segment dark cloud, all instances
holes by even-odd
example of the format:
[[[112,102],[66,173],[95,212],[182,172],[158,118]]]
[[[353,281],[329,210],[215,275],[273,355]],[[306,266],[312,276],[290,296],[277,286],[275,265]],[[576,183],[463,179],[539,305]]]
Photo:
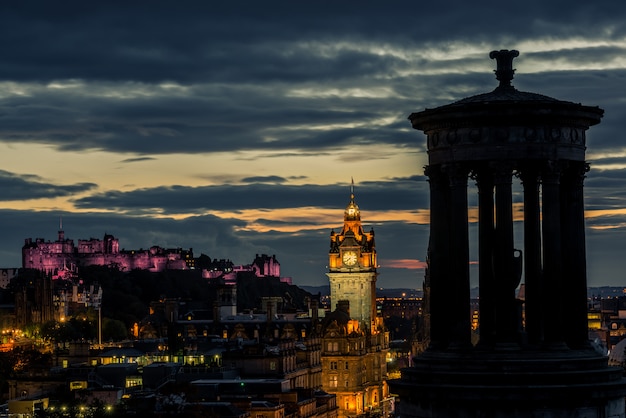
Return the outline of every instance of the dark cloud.
[[[451,6],[421,5],[417,14],[408,0],[381,5],[360,2],[359,7],[292,4],[284,1],[260,6],[250,1],[220,6],[185,2],[175,7],[167,3],[99,4],[56,7],[37,1],[25,5],[0,5],[0,35],[9,46],[0,62],[0,79],[33,83],[37,88],[28,94],[0,97],[0,140],[53,143],[63,150],[97,149],[144,154],[241,150],[330,149],[345,145],[373,143],[417,147],[413,137],[402,133],[409,112],[469,95],[495,87],[487,54],[490,48],[513,47],[508,44],[572,35],[619,39],[624,27],[612,3],[572,7],[562,0],[549,5],[533,2],[507,5],[506,12],[494,3],[470,10],[457,0]],[[542,92],[547,85],[557,94],[559,86],[576,100],[584,86],[593,86],[600,105],[610,97],[597,86],[618,85],[615,80],[589,80],[590,74],[574,72],[567,74],[544,74],[534,83],[532,75],[524,82]],[[529,53],[527,59],[579,63],[614,60],[625,52],[613,45],[592,47],[565,46],[563,50]],[[394,116],[394,121],[355,129],[337,128],[327,132],[286,129],[318,123],[345,125],[382,116]],[[447,60],[458,42],[485,44],[485,54]],[[396,92],[387,96],[345,96],[341,89],[358,89],[366,93],[378,88]],[[48,89],[49,83],[83,82],[83,88]],[[419,55],[419,51],[432,49],[442,56],[434,59]],[[315,96],[326,87],[337,90],[334,95]],[[462,71],[478,64],[485,72]],[[187,90],[163,87],[171,82]],[[419,77],[404,74],[416,70],[422,73]],[[311,93],[294,96],[294,89]],[[274,136],[274,141],[263,141],[264,136]],[[181,150],[179,144],[183,139],[188,146]]]
[[[289,181],[285,178],[280,176],[256,176],[252,177],[247,177],[240,180],[244,183],[273,183],[277,184],[282,183]]]
[[[119,161],[122,163],[131,163],[147,161],[151,161],[156,160],[156,158],[148,157],[139,157],[135,158],[130,158]]]
[[[341,145],[373,143],[410,144],[413,140],[390,126],[374,126],[356,129],[338,129],[330,131],[301,130],[295,134],[290,126],[312,126],[316,124],[328,124],[347,125],[356,122],[375,119],[382,115],[374,108],[375,102],[370,100],[367,107],[358,105],[358,100],[351,104],[344,100],[337,104],[333,110],[326,109],[326,99],[317,100],[285,97],[280,95],[268,96],[266,91],[258,91],[242,86],[235,91],[211,92],[208,98],[201,89],[191,91],[184,97],[159,96],[148,98],[74,97],[63,90],[43,93],[34,98],[13,97],[0,99],[0,140],[15,142],[53,143],[63,150],[98,149],[143,154],[157,154],[175,152],[214,152],[234,150],[258,150],[279,151],[285,149],[333,149]],[[400,119],[405,118],[399,107],[391,114]],[[227,100],[218,100],[216,95],[226,95]],[[180,142],[184,139],[187,146],[181,149]],[[274,141],[264,141],[265,136],[273,137]]]
[[[626,169],[598,170],[594,170],[591,164],[591,169],[587,176],[585,183],[585,201],[587,210],[597,210],[618,209],[626,207]],[[595,222],[611,222],[604,218],[591,220]]]
[[[207,211],[218,210],[271,209],[306,207],[336,208],[340,202],[348,203],[349,195],[349,186],[330,185],[326,186],[310,184],[304,185],[284,185],[277,181],[269,182],[265,181],[240,185],[229,184],[214,186],[195,187],[179,186],[167,186],[134,190],[126,192],[118,191],[110,191],[76,199],[74,203],[78,208],[85,209],[107,208],[117,210],[149,213],[151,211],[167,214],[175,214],[192,212],[201,213]],[[427,208],[428,202],[427,194],[428,186],[425,180],[419,176],[386,182],[364,182],[356,188],[357,202],[370,210],[413,210],[421,208]]]
[[[2,192],[0,195],[0,200],[4,201],[25,200],[31,200],[43,198],[51,198],[65,196],[70,196],[94,189],[96,185],[92,183],[79,183],[68,185],[57,185],[45,182],[39,176],[33,175],[21,175],[5,171],[0,169],[0,188]]]
[[[4,68],[11,78],[25,79],[94,78],[117,81],[130,79],[191,81],[205,78],[212,73],[223,74],[240,73],[247,62],[248,70],[270,78],[301,73],[289,70],[305,60],[290,60],[294,44],[301,42],[306,45],[312,40],[329,43],[344,41],[379,41],[393,43],[401,41],[418,45],[453,38],[497,44],[504,38],[523,39],[534,36],[569,36],[573,33],[589,36],[619,37],[624,29],[623,12],[615,1],[599,1],[592,4],[575,4],[562,0],[547,3],[535,1],[502,4],[489,1],[468,9],[467,4],[458,0],[420,5],[417,10],[411,1],[360,2],[358,8],[349,3],[340,5],[335,2],[296,3],[285,1],[261,2],[235,1],[222,5],[184,1],[173,5],[169,2],[147,2],[92,4],[66,2],[60,7],[41,0],[2,6],[1,23],[3,39],[16,47],[8,50]],[[343,61],[346,70],[359,67],[357,59]],[[36,67],[45,67],[50,71],[42,72]]]

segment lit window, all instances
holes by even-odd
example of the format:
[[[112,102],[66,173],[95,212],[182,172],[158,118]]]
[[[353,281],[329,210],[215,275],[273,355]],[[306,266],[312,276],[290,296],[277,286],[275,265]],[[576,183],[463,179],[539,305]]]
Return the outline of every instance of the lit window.
[[[338,381],[338,376],[330,376],[329,379],[329,386],[335,388],[337,387]]]

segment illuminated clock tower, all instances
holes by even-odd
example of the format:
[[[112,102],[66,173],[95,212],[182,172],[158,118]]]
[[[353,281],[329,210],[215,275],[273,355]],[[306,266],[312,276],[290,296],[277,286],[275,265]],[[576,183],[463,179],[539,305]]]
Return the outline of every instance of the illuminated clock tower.
[[[363,231],[359,208],[354,199],[354,184],[352,184],[350,192],[350,200],[344,212],[344,223],[342,231],[338,233],[331,230],[329,260],[329,270],[327,274],[330,284],[331,310],[340,301],[345,300],[349,301],[350,317],[358,321],[361,329],[370,333],[375,332],[376,322],[376,293],[377,263],[373,228],[368,232]]]

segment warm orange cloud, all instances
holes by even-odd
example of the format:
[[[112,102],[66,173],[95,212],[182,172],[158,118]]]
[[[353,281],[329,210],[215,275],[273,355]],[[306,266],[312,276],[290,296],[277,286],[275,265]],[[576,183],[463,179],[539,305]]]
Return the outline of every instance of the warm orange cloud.
[[[395,268],[412,269],[414,270],[423,269],[427,268],[427,264],[425,261],[421,261],[416,259],[387,259],[379,261],[383,267]]]
[[[342,227],[343,209],[326,209],[315,207],[302,207],[300,208],[287,208],[259,210],[255,209],[243,210],[236,213],[223,211],[212,211],[211,214],[224,218],[236,218],[244,220],[248,223],[241,229],[265,232],[271,230],[294,233],[299,231],[324,229],[329,230]],[[429,224],[429,210],[418,210],[416,211],[367,211],[366,215],[362,214],[362,218],[367,219],[363,225],[376,227],[376,224],[386,222],[404,222],[418,224]],[[278,223],[268,223],[261,220],[276,221]]]
[[[615,208],[613,209],[609,209],[587,210],[585,212],[585,218],[594,218],[608,216],[622,215],[626,215],[626,208]]]

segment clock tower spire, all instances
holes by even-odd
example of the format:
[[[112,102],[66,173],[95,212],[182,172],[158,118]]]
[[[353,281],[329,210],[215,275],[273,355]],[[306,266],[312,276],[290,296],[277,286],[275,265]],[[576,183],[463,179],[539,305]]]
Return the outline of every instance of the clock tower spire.
[[[359,321],[359,324],[363,331],[376,332],[376,294],[377,262],[373,228],[368,232],[363,231],[360,209],[355,200],[354,187],[354,180],[352,180],[350,191],[350,200],[344,211],[344,224],[340,233],[331,230],[329,258],[329,270],[327,274],[330,282],[331,300],[332,305],[344,300],[349,301],[350,317]]]

